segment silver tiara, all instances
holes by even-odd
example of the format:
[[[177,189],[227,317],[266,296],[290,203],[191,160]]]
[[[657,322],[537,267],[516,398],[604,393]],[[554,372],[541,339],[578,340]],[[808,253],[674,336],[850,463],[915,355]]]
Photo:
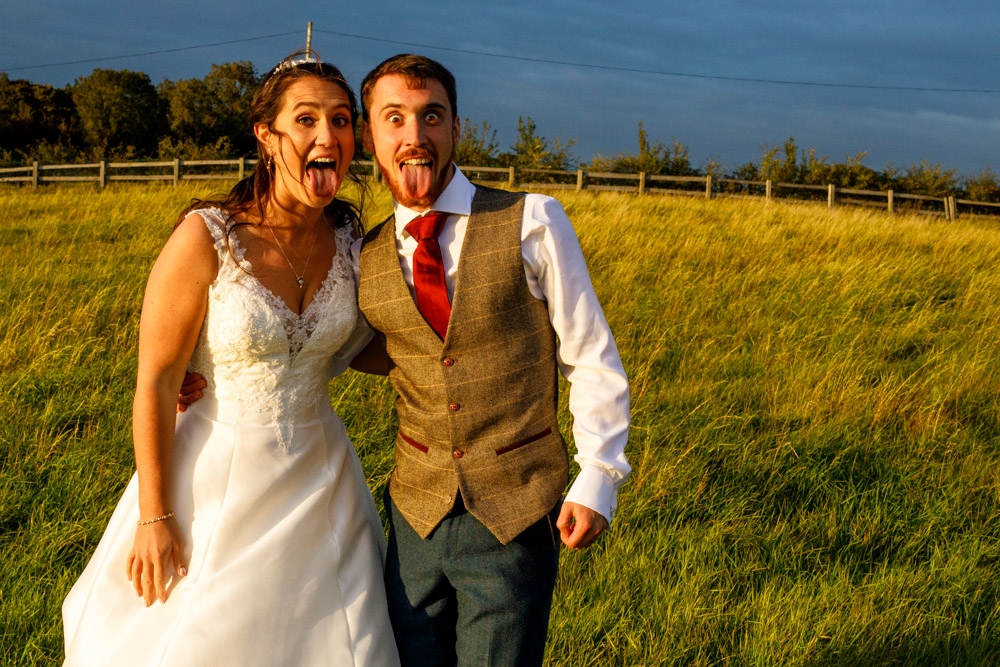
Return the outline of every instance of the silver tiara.
[[[309,64],[320,64],[320,60],[313,55],[312,54],[295,59],[282,61],[273,71],[272,75],[284,70],[290,70],[300,65]]]

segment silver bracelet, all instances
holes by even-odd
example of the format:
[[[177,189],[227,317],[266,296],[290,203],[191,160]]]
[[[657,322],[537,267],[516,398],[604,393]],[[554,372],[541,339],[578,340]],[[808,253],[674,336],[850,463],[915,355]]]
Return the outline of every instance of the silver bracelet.
[[[138,520],[137,523],[139,526],[151,524],[157,522],[170,518],[174,516],[174,512],[171,511],[161,516],[145,520]]]

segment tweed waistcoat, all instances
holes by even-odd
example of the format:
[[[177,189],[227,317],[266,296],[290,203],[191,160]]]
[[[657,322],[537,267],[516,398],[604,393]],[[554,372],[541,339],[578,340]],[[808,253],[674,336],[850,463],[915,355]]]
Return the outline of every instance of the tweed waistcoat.
[[[384,335],[392,366],[390,377],[397,394],[396,405],[400,425],[395,444],[395,465],[389,488],[397,508],[421,537],[427,537],[450,511],[459,492],[467,509],[505,545],[553,508],[566,487],[569,461],[557,423],[557,395],[556,337],[549,320],[546,303],[534,297],[528,289],[521,252],[521,235],[524,195],[477,187],[459,262],[447,335],[443,342],[419,313],[400,268],[393,218],[367,233],[360,256],[359,306],[371,325]]]

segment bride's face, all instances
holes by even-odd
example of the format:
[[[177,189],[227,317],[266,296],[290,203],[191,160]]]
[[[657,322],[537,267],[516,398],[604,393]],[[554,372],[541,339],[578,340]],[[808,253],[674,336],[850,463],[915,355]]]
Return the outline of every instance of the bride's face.
[[[273,187],[272,194],[278,202],[298,202],[312,208],[322,208],[331,202],[344,180],[354,151],[354,131],[349,98],[345,90],[333,82],[310,76],[293,82],[284,93],[281,109],[272,125],[259,124],[253,129],[258,138],[266,147],[272,161]]]

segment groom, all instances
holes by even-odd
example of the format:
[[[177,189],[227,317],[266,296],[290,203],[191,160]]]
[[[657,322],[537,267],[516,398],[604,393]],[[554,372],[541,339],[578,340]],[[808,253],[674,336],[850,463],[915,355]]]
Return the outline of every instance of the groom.
[[[394,216],[365,235],[360,251],[359,305],[388,353],[400,424],[395,443],[395,465],[385,499],[391,526],[386,578],[393,627],[404,665],[541,665],[561,539],[571,550],[589,547],[613,517],[617,490],[631,470],[623,453],[628,431],[628,384],[616,347],[595,295],[574,230],[560,204],[553,198],[473,186],[452,161],[460,135],[454,76],[440,64],[420,55],[396,55],[377,66],[362,83],[363,142],[375,158],[394,199]],[[580,473],[562,502],[568,476],[568,457],[557,423],[558,371],[566,378]]]

